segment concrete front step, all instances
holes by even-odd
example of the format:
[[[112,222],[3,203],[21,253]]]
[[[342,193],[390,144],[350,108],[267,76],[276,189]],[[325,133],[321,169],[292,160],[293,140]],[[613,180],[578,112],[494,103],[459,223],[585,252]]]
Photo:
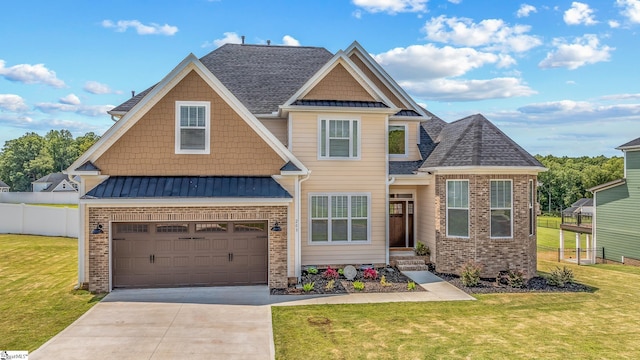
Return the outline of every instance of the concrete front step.
[[[400,260],[396,260],[396,265],[425,265],[425,263],[424,259],[404,259]]]
[[[401,260],[424,260],[425,258],[425,256],[417,256],[413,255],[409,256],[402,256],[390,255],[390,260],[396,260],[394,261]]]
[[[397,266],[398,270],[403,271],[428,271],[428,266],[423,263],[422,265],[402,265],[398,264]]]

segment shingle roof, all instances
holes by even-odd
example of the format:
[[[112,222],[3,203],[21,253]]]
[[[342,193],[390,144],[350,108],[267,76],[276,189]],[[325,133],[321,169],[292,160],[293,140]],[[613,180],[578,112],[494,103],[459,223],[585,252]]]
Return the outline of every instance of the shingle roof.
[[[156,86],[158,84],[154,84],[154,85],[141,92],[130,98],[123,103],[109,111],[111,112],[126,112],[130,110]]]
[[[413,110],[410,110],[404,109],[393,115],[396,116],[417,116],[415,117],[421,116],[420,114]]]
[[[4,182],[1,179],[0,181],[0,188],[7,188],[10,186],[8,185]]]
[[[98,198],[102,199],[117,198],[207,198],[211,197],[238,198],[289,198],[293,197],[271,177],[249,177],[227,176],[194,177],[184,176],[171,176],[167,177],[157,176],[112,176],[88,192],[83,198],[87,199]]]
[[[90,161],[87,161],[80,166],[75,169],[75,171],[99,171],[101,170]]]
[[[476,114],[448,124],[443,127],[436,138],[437,145],[421,168],[471,166],[492,166],[543,167],[543,165],[501,131],[481,114]]]
[[[432,119],[421,122],[420,133],[420,144],[417,145],[420,152],[422,160],[414,161],[389,161],[389,173],[393,175],[412,174],[418,170],[436,147],[435,139],[441,130],[447,123],[439,118],[434,116]]]
[[[299,168],[294,164],[290,161],[280,168],[280,171],[301,171],[301,169]]]
[[[640,138],[637,138],[635,139],[617,147],[616,149],[620,150],[628,148],[636,147],[640,147]]]
[[[303,100],[297,100],[291,104],[293,105],[304,106],[317,106],[340,107],[346,107],[369,108],[388,108],[388,106],[382,102],[368,101],[351,101],[329,100]]]

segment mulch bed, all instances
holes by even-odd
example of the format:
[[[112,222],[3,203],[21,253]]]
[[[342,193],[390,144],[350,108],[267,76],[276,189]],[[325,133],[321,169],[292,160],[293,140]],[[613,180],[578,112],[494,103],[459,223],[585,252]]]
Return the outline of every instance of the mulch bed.
[[[598,289],[576,282],[567,284],[563,287],[549,285],[544,277],[538,276],[532,278],[521,288],[515,288],[502,283],[498,283],[493,279],[481,279],[478,286],[472,287],[464,286],[459,276],[450,274],[435,273],[435,275],[450,283],[469,294],[481,294],[504,293],[546,293],[569,292],[593,292]]]
[[[358,270],[355,279],[363,282],[365,286],[363,290],[356,290],[353,288],[352,281],[349,281],[342,275],[334,281],[334,286],[330,288],[326,287],[330,279],[325,279],[322,275],[325,270],[319,270],[317,274],[303,274],[300,285],[302,284],[314,282],[314,290],[305,293],[300,286],[283,289],[272,289],[270,294],[277,295],[306,295],[329,294],[364,293],[390,293],[395,292],[426,291],[421,287],[417,283],[414,290],[408,290],[407,285],[411,280],[400,272],[397,268],[388,267],[376,269],[379,275],[376,280],[368,279],[364,279],[364,274],[362,270]],[[383,285],[380,283],[380,279],[384,274],[387,284]]]

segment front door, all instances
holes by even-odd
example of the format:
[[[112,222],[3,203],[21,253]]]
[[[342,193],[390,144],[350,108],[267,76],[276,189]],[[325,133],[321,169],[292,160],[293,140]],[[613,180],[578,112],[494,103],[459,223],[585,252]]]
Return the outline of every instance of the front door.
[[[389,201],[389,247],[411,248],[414,246],[413,231],[413,201]]]

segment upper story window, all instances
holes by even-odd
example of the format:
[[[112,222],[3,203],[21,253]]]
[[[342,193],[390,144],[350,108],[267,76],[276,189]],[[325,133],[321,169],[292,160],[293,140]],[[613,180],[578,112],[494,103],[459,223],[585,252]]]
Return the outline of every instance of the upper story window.
[[[490,185],[490,203],[491,211],[490,230],[492,238],[508,238],[512,237],[512,180],[491,180]]]
[[[359,120],[325,119],[320,119],[319,144],[319,159],[359,159],[360,153]]]
[[[408,154],[407,149],[407,125],[389,125],[388,132],[389,140],[388,138],[389,154],[391,156],[405,156]]]
[[[176,119],[175,154],[210,154],[210,103],[206,101],[176,101]]]
[[[446,219],[447,223],[446,225],[447,237],[469,237],[469,184],[468,180],[447,180],[447,191],[446,202],[447,210]]]

